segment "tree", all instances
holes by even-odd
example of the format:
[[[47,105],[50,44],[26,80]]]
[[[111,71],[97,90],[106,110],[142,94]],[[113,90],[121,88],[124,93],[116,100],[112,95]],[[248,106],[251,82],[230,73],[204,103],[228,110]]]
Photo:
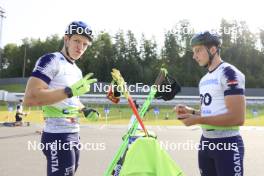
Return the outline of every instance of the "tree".
[[[112,68],[115,66],[114,53],[113,43],[112,42],[111,37],[108,33],[102,32],[96,38],[93,43],[92,47],[87,49],[87,51],[83,57],[78,64],[85,74],[86,73],[93,72],[99,81],[105,81],[110,82],[112,78],[111,77],[110,73]]]
[[[155,78],[161,66],[160,61],[158,58],[157,48],[157,44],[155,40],[154,39],[148,40],[146,39],[144,35],[142,35],[141,40],[140,53],[141,61],[140,63],[142,67],[142,70],[143,74],[142,79],[143,83],[150,84],[152,84],[155,80]]]
[[[194,30],[188,20],[181,20],[176,24],[177,28],[170,29],[164,34],[165,38],[164,43],[160,51],[157,47],[157,44],[154,38],[147,40],[143,34],[139,45],[132,31],[123,32],[122,30],[118,31],[113,37],[109,34],[105,32],[99,33],[95,38],[91,47],[85,53],[77,63],[83,71],[84,74],[91,72],[95,73],[95,76],[101,81],[111,82],[111,77],[110,73],[112,68],[119,69],[128,83],[142,82],[143,83],[152,84],[161,66],[167,68],[170,74],[174,77],[184,86],[197,86],[200,79],[207,70],[198,66],[192,58],[192,54],[190,42]],[[220,32],[223,42],[220,53],[223,60],[229,62],[237,67],[246,75],[246,87],[264,87],[264,78],[257,75],[262,75],[264,71],[264,30],[260,30],[258,35],[251,32],[245,22],[241,21],[228,21],[222,18],[220,26]],[[3,49],[2,56],[5,69],[0,70],[1,77],[21,77],[24,70],[26,78],[30,75],[38,58],[44,54],[60,50],[64,44],[62,38],[57,35],[52,35],[44,40],[27,38],[22,40],[22,45],[12,44],[7,44]],[[23,67],[25,62],[25,69]]]

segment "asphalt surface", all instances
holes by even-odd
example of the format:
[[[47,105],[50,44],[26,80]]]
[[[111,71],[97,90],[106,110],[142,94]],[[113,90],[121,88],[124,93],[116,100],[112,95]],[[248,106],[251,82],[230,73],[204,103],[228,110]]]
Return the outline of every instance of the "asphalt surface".
[[[0,127],[0,176],[46,176],[46,161],[44,156],[41,151],[32,149],[33,144],[39,145],[41,135],[35,132],[37,130],[41,130],[41,126],[34,125],[29,127]],[[95,126],[81,126],[81,141],[83,148],[81,151],[80,165],[76,174],[76,176],[102,176],[111,161],[121,142],[121,138],[127,129],[127,126],[122,126],[99,125]],[[199,176],[199,171],[198,169],[196,145],[199,141],[201,133],[201,130],[197,127],[186,128],[186,127],[149,126],[148,129],[153,131],[157,134],[159,142],[176,162],[184,171],[187,176]],[[264,170],[264,127],[247,127],[240,130],[245,144],[245,151],[244,168],[245,176],[263,176]]]

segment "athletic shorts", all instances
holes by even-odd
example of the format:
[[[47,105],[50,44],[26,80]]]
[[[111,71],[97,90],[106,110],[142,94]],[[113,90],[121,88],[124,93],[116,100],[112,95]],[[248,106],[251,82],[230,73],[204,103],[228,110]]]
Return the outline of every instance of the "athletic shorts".
[[[244,150],[244,146],[243,141],[240,135],[236,136],[223,138],[206,138],[203,136],[201,137],[199,149],[198,158],[199,165],[201,176],[243,176],[243,166]]]
[[[41,140],[41,142],[43,146],[43,152],[46,157],[47,161],[47,176],[74,176],[79,164],[79,157],[80,151],[78,145],[80,142],[79,133],[51,133],[43,132]]]

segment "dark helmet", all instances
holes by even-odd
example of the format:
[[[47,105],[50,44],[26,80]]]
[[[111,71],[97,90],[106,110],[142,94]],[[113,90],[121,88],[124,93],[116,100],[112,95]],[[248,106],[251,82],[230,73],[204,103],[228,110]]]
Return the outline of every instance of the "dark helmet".
[[[74,21],[70,23],[65,32],[65,35],[74,35],[76,34],[85,36],[87,38],[92,41],[93,39],[92,30],[90,26],[85,23],[81,21]]]
[[[215,33],[211,33],[208,31],[204,31],[206,32],[199,33],[194,35],[191,40],[190,44],[192,47],[196,45],[204,45],[208,46],[213,45],[217,47],[220,47],[221,45],[221,40],[219,36]]]

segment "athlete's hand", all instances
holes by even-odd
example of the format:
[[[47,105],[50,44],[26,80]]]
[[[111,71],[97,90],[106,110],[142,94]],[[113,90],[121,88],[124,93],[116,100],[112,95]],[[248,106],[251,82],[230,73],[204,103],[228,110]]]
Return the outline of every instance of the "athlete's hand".
[[[85,118],[93,120],[97,120],[100,116],[99,112],[94,109],[90,108],[84,108],[80,111],[82,111],[85,117]]]
[[[90,73],[85,76],[85,77],[81,79],[77,82],[71,86],[70,87],[71,91],[72,89],[72,95],[75,96],[79,96],[84,94],[90,91],[90,84],[97,82],[97,79],[91,79],[91,78],[93,75],[93,73]]]
[[[183,123],[187,126],[189,126],[199,124],[199,121],[201,117],[196,115],[190,114],[181,114],[183,115],[179,115],[178,118]]]
[[[188,106],[181,104],[176,105],[174,108],[175,113],[176,111],[177,116],[184,114],[192,114],[194,110],[194,109]]]

